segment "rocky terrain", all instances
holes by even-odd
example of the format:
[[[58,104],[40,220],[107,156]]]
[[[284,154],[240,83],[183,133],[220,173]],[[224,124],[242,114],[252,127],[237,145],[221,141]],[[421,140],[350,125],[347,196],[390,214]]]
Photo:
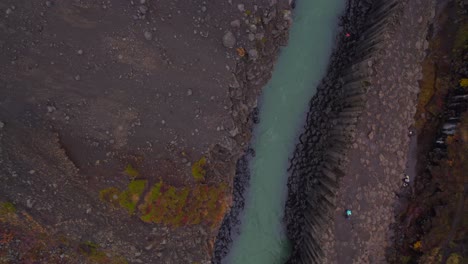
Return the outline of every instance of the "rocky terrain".
[[[440,21],[453,19],[455,26],[448,27],[450,38],[440,36],[437,45],[450,50],[457,28],[463,28],[464,20],[460,17],[456,19],[455,13],[443,13],[446,5],[456,6],[463,13],[466,7],[464,1],[353,1],[348,4],[347,14],[343,19],[344,32],[350,32],[350,39],[343,38],[337,49],[328,74],[311,103],[306,125],[292,161],[286,217],[289,234],[294,246],[289,263],[444,263],[449,260],[453,263],[463,263],[463,256],[466,252],[463,245],[463,217],[460,213],[464,203],[463,176],[459,175],[446,186],[445,181],[437,180],[430,183],[420,183],[419,188],[413,189],[415,179],[428,179],[417,173],[415,159],[425,160],[426,154],[414,149],[421,148],[428,149],[432,142],[417,143],[416,137],[427,137],[426,132],[431,133],[429,128],[415,128],[419,121],[428,117],[428,113],[420,112],[418,102],[434,102],[438,105],[445,99],[431,89],[421,89],[420,84],[432,81],[431,76],[424,78],[424,61],[429,51],[429,40],[438,28]],[[448,155],[454,158],[444,158],[443,162],[454,160],[445,170],[462,171],[466,163],[462,154],[466,148],[463,131],[456,138]],[[432,206],[423,202],[435,187],[439,186],[446,193],[456,191],[449,198],[442,194],[431,199]],[[466,78],[466,73],[461,69],[448,85],[457,86],[461,78]],[[437,209],[436,217],[428,218],[440,202],[451,205],[450,209]],[[449,224],[441,222],[452,214],[459,220]],[[436,58],[442,61],[450,60],[446,54],[438,54]],[[448,101],[450,106],[456,104],[458,110],[462,101]],[[467,44],[465,37],[457,37],[462,46]],[[444,62],[436,62],[435,71],[444,66]],[[446,234],[437,238],[440,244],[434,243],[435,234]],[[352,216],[345,217],[345,210],[351,210]],[[449,131],[455,131],[452,126],[443,131]],[[453,96],[464,98],[459,92]],[[421,229],[421,224],[432,221]],[[409,184],[404,180],[409,175]],[[425,236],[432,227],[431,234]],[[433,120],[440,118],[435,114]]]
[[[230,1],[189,1],[128,0],[112,1],[67,0],[63,1],[1,1],[0,6],[0,182],[0,199],[2,206],[0,221],[0,262],[15,263],[87,263],[119,263],[209,263],[213,249],[213,243],[223,216],[230,204],[235,165],[250,140],[251,115],[261,88],[269,78],[280,46],[286,44],[291,15],[289,2],[269,0],[252,2]]]
[[[429,46],[427,55],[423,62],[423,78],[420,84],[420,91],[415,118],[414,136],[410,145],[409,162],[413,168],[414,179],[409,186],[399,193],[400,202],[392,229],[394,233],[393,245],[387,253],[387,259],[394,263],[464,263],[468,254],[466,246],[468,223],[466,209],[468,205],[467,192],[468,188],[467,184],[468,122],[468,93],[467,84],[468,68],[466,64],[468,45],[468,7],[452,1],[438,5],[432,33],[428,36]]]
[[[251,126],[257,122],[257,98],[270,76],[280,47],[287,44],[293,1],[259,0],[255,2],[130,0],[108,1],[75,0],[51,1],[4,0],[0,5],[0,263],[219,263],[231,241],[231,227],[236,226],[243,204],[242,194],[248,180],[247,160],[256,153],[249,148]],[[293,247],[289,263],[462,263],[466,257],[466,148],[467,144],[466,89],[468,85],[466,65],[466,1],[410,0],[349,0],[328,73],[311,102],[306,124],[291,162],[285,220]],[[346,209],[353,210],[350,219],[343,216]]]

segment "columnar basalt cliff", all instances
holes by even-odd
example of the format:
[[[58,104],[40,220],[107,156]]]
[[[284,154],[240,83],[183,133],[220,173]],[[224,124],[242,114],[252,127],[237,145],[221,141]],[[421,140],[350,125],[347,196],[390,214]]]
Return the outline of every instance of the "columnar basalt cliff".
[[[339,180],[343,175],[348,161],[346,153],[356,134],[356,124],[362,112],[364,105],[364,97],[371,85],[369,77],[372,73],[372,59],[378,52],[385,38],[386,28],[401,10],[400,5],[401,1],[377,0],[373,1],[348,1],[346,13],[342,18],[342,31],[339,36],[338,43],[330,64],[328,73],[319,86],[317,94],[311,100],[304,131],[301,135],[291,162],[290,175],[288,185],[289,190],[285,217],[289,237],[293,244],[293,250],[288,263],[322,263],[323,247],[321,240],[324,232],[330,224],[331,216],[336,207],[336,196]]]

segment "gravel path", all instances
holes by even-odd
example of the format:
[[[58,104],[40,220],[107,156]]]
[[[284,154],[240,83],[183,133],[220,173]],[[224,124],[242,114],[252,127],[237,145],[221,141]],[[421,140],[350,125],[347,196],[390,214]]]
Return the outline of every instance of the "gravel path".
[[[434,1],[422,0],[414,1],[403,1],[398,11],[393,15],[392,22],[385,33],[384,43],[368,63],[370,82],[369,90],[365,97],[366,106],[357,125],[355,142],[347,154],[349,162],[345,170],[345,175],[340,183],[340,187],[337,198],[337,207],[333,217],[333,223],[324,236],[325,263],[385,263],[385,251],[391,240],[389,225],[394,221],[394,209],[397,202],[396,194],[402,187],[410,139],[409,129],[413,122],[416,101],[419,88],[418,81],[422,77],[420,63],[424,57],[427,44],[425,40],[429,24],[434,16]],[[345,219],[344,214],[345,209],[351,209],[353,214],[350,220]]]

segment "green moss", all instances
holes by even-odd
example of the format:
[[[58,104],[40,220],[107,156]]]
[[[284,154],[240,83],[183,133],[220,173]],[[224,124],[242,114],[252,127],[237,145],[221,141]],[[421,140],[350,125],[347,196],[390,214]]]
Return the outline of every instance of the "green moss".
[[[190,191],[188,188],[184,188],[178,189],[173,186],[164,185],[160,182],[153,187],[145,200],[145,204],[141,208],[142,216],[139,218],[143,221],[148,222],[163,223],[170,224],[174,226],[178,226],[181,224],[183,217],[183,209],[186,204],[186,200]]]
[[[128,188],[129,192],[133,193],[137,193],[141,194],[144,190],[146,186],[147,182],[147,180],[133,180],[128,186]]]
[[[132,198],[129,192],[125,191],[119,195],[119,204],[124,208],[131,214],[133,214],[135,211],[136,207],[136,203],[132,201]]]
[[[163,184],[162,181],[153,186],[150,191],[150,199],[151,201],[155,201],[159,198],[161,194],[160,191]]]
[[[17,213],[16,212],[16,208],[12,203],[8,202],[0,202],[0,215],[4,215]]]
[[[128,188],[119,195],[119,203],[122,207],[126,208],[129,213],[132,214],[135,212],[138,201],[146,186],[147,182],[146,180],[133,180],[128,186]]]
[[[138,169],[137,171],[131,164],[128,164],[125,169],[124,172],[125,173],[132,178],[137,178],[139,175]]]
[[[202,157],[199,161],[195,162],[192,166],[192,174],[194,178],[197,182],[202,182],[205,180],[206,170],[206,165],[207,161],[205,157]]]
[[[145,222],[161,223],[175,227],[183,225],[194,225],[202,223],[214,225],[219,223],[223,216],[227,207],[224,202],[225,190],[225,186],[212,186],[198,185],[193,188],[184,187],[180,188],[164,184],[161,182],[151,188],[151,190],[145,198],[145,202],[140,208],[141,215],[140,219]]]
[[[147,180],[132,180],[125,190],[121,191],[114,187],[105,189],[100,192],[100,198],[103,200],[126,209],[131,214],[138,213],[140,219],[147,223],[153,223],[164,224],[175,227],[183,225],[194,225],[202,223],[214,226],[220,223],[224,216],[227,206],[225,199],[227,189],[226,185],[213,186],[203,185],[199,184],[192,188],[186,187],[177,187],[165,184],[161,181],[150,188],[143,201],[137,209],[137,205],[147,185]],[[202,157],[200,168],[207,161]]]

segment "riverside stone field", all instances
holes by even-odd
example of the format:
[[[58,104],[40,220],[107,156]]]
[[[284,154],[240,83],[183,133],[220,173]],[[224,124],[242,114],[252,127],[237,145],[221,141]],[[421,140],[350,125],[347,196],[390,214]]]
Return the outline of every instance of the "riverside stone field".
[[[205,1],[133,0],[98,1],[90,0],[1,0],[0,5],[0,263],[143,263],[186,264],[231,263],[232,259],[258,260],[260,252],[242,251],[242,233],[260,230],[285,237],[282,250],[274,242],[257,245],[266,253],[282,252],[276,263],[467,263],[468,157],[468,1],[457,0],[343,0],[343,8],[336,20],[319,20],[326,15],[319,6],[304,14],[305,0]],[[276,184],[268,172],[278,164],[267,163],[261,147],[278,143],[293,147],[280,162],[288,167],[274,172],[284,176],[275,193],[285,201],[247,213],[253,196]],[[271,102],[272,80],[291,77],[301,85],[285,82],[276,96],[283,103],[294,96],[299,85],[311,88],[302,97],[309,105],[292,121],[280,118],[279,112],[290,113],[300,104],[298,99],[289,106]],[[314,82],[307,79],[320,60],[309,50],[329,41],[293,27],[308,24],[327,29],[331,44],[326,44],[330,52],[322,62],[329,66]],[[260,221],[263,213],[280,209],[282,226],[266,231]],[[296,132],[292,139],[278,135],[268,121]],[[302,60],[287,60],[291,54],[299,54]]]

